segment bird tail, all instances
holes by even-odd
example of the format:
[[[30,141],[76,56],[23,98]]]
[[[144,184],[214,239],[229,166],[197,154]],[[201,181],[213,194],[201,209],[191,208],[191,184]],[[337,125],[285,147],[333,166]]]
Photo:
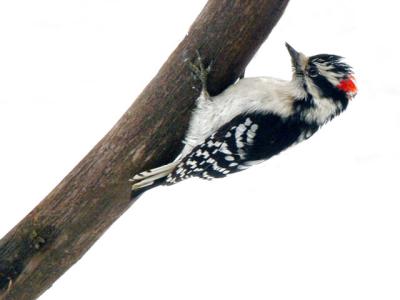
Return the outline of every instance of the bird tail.
[[[155,187],[161,185],[165,182],[166,178],[174,169],[177,165],[179,163],[175,161],[163,166],[146,171],[140,173],[136,175],[130,180],[132,183],[132,187],[131,198],[136,198],[140,195],[146,191]]]

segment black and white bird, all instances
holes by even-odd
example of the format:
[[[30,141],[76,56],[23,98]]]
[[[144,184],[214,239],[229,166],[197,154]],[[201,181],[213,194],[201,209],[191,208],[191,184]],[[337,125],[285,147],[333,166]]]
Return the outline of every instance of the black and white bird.
[[[166,165],[138,174],[132,178],[132,195],[161,184],[171,185],[191,177],[197,177],[208,180],[224,177],[229,174],[244,170],[267,159],[296,144],[309,138],[323,125],[345,110],[357,91],[352,69],[339,55],[321,54],[308,57],[285,43],[292,60],[293,76],[291,81],[287,81],[268,77],[242,78],[218,95],[211,97],[207,91],[207,78],[210,68],[205,68],[199,54],[195,64],[190,64],[193,72],[202,81],[202,90],[197,100],[184,141],[184,148],[174,161]]]

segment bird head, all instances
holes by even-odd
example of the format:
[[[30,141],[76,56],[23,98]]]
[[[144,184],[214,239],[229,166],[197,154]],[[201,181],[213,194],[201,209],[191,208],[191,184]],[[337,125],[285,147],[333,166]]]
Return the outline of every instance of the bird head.
[[[347,64],[343,62],[343,58],[339,56],[331,54],[321,54],[308,57],[302,53],[297,51],[287,43],[285,43],[292,60],[293,79],[305,92],[311,100],[313,105],[321,106],[328,102],[336,105],[336,115],[342,111],[347,107],[348,101],[352,99],[357,93],[357,87],[355,83],[354,75],[351,67]]]

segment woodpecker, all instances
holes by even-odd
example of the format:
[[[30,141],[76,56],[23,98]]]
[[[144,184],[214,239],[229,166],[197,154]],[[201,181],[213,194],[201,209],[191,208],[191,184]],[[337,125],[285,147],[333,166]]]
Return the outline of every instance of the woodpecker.
[[[207,91],[207,78],[212,66],[205,67],[199,53],[194,63],[188,64],[195,76],[201,81],[202,89],[196,103],[184,141],[184,148],[172,163],[135,175],[132,179],[132,197],[157,185],[171,185],[191,177],[197,177],[208,180],[224,177],[229,174],[241,171],[268,159],[284,150],[309,138],[323,125],[345,110],[350,100],[356,95],[357,89],[352,68],[344,62],[342,57],[330,54],[321,54],[308,57],[286,43],[286,47],[291,57],[293,75],[290,81],[266,77],[242,78],[218,95],[211,97]]]

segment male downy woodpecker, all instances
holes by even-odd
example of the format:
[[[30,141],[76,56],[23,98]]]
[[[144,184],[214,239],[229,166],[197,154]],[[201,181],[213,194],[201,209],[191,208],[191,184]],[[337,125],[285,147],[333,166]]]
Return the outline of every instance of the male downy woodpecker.
[[[199,54],[195,64],[190,64],[193,72],[202,82],[202,90],[197,100],[184,141],[185,147],[174,161],[166,165],[138,174],[132,178],[132,196],[160,184],[171,185],[190,177],[198,177],[209,180],[240,171],[266,160],[291,146],[311,137],[320,127],[345,110],[349,102],[357,91],[351,67],[342,61],[339,55],[322,54],[308,57],[296,50],[286,43],[292,61],[293,75],[291,82],[267,77],[243,78],[213,98],[207,92],[207,75],[211,68],[205,68]]]

